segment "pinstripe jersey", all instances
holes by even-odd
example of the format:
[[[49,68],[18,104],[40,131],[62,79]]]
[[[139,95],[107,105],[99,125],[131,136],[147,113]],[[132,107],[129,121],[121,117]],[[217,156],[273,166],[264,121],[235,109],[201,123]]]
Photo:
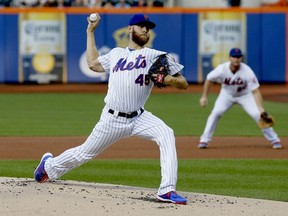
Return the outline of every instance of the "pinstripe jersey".
[[[104,101],[108,107],[114,110],[127,113],[138,110],[142,107],[143,108],[153,87],[153,84],[148,77],[148,71],[150,67],[156,60],[159,55],[166,53],[164,52],[149,48],[145,48],[138,50],[131,50],[128,48],[119,48],[119,47],[111,50],[108,54],[98,57],[98,59],[105,71],[109,73],[109,78],[108,91]],[[170,70],[169,74],[173,75],[181,71],[184,67],[182,64],[176,63],[173,57],[169,53],[167,56]]]
[[[132,136],[140,137],[154,141],[159,147],[160,152],[161,176],[161,182],[158,191],[158,195],[162,195],[177,189],[176,188],[178,165],[174,133],[172,129],[165,124],[162,120],[146,110],[133,118],[120,117],[117,112],[123,112],[127,113],[137,111],[142,107],[142,109],[151,91],[153,84],[150,79],[146,79],[150,66],[154,63],[158,56],[166,52],[163,52],[147,48],[139,50],[131,51],[127,48],[116,48],[111,50],[108,54],[98,57],[99,62],[101,63],[104,69],[110,73],[109,79],[108,92],[105,98],[105,107],[103,108],[100,120],[95,126],[89,136],[82,145],[67,150],[58,156],[46,160],[44,167],[49,179],[56,180],[70,170],[79,166],[97,156],[106,149],[121,138]],[[171,55],[167,55],[170,68],[170,75],[176,74],[184,67],[180,64],[176,63]],[[113,108],[114,114],[108,111]]]

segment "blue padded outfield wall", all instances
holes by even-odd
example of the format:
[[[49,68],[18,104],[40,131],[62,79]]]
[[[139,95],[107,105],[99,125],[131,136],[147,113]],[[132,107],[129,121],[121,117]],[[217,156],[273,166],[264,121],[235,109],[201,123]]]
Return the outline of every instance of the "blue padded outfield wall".
[[[255,72],[260,82],[265,83],[287,83],[288,76],[286,64],[287,54],[287,43],[286,38],[287,26],[286,22],[288,10],[284,9],[279,10],[265,9],[224,9],[218,10],[177,8],[179,9],[153,9],[145,12],[158,25],[151,33],[151,39],[148,45],[149,47],[170,52],[174,55],[175,59],[185,66],[182,73],[190,83],[202,83],[208,73],[217,65],[228,60],[228,52],[233,47],[240,47],[245,54],[244,60]],[[90,9],[70,9],[33,9],[28,10],[14,9],[0,9],[0,83],[28,83],[32,82],[41,83],[61,82],[66,83],[83,83],[106,82],[109,74],[103,73],[95,73],[89,70],[85,59],[87,16],[94,11]],[[128,39],[127,25],[131,15],[142,11],[138,9],[125,10],[115,9],[111,11],[97,9],[102,18],[98,28],[95,33],[98,50],[103,54],[107,53],[111,49],[116,46],[126,47]]]

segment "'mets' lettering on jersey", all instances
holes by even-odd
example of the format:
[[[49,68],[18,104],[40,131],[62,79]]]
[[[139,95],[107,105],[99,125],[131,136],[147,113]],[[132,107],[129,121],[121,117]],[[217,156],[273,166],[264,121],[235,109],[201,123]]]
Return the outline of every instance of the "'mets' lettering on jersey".
[[[231,78],[225,78],[224,83],[224,84],[229,85],[243,85],[244,84],[243,80],[239,77],[235,80],[233,79],[231,82]]]
[[[233,79],[232,81],[231,78],[225,78],[224,83],[224,84],[229,85],[235,86],[236,85],[240,87],[237,88],[237,92],[241,92],[243,90],[247,88],[247,83],[246,83],[239,77],[235,80]]]
[[[145,68],[147,64],[146,61],[145,56],[140,55],[134,59],[136,60],[134,61],[127,62],[127,59],[122,58],[120,59],[119,60],[113,68],[113,73],[115,72],[128,70],[130,71],[134,69]]]

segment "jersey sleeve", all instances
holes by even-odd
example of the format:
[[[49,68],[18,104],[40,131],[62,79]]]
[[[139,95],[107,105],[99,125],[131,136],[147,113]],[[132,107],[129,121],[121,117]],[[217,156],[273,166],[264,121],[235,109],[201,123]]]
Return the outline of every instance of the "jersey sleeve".
[[[260,85],[258,80],[255,74],[252,70],[252,69],[249,68],[249,74],[250,72],[249,77],[249,82],[248,86],[249,84],[249,89],[252,91],[258,88],[259,88]]]
[[[98,59],[98,60],[101,64],[105,71],[106,72],[108,72],[109,74],[110,70],[110,57],[112,50],[110,52],[104,55],[99,56]]]
[[[218,66],[210,72],[208,74],[206,78],[208,80],[214,82],[218,82],[220,81],[221,83],[221,77],[222,79],[221,75],[224,73],[222,73],[224,65],[223,64]]]
[[[166,54],[169,65],[170,71],[170,75],[173,75],[181,71],[184,67],[182,64],[176,62],[175,58],[170,54],[168,53]]]

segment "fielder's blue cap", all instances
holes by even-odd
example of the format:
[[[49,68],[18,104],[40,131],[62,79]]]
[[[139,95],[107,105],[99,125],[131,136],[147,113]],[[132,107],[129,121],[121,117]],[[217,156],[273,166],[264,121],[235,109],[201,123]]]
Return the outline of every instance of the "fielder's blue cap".
[[[156,27],[156,24],[153,22],[149,20],[148,15],[144,14],[135,14],[130,20],[129,24],[130,26],[133,25],[141,25],[146,26],[150,29],[152,29]]]
[[[230,56],[233,57],[242,57],[243,55],[241,49],[237,48],[232,48],[230,51]]]

